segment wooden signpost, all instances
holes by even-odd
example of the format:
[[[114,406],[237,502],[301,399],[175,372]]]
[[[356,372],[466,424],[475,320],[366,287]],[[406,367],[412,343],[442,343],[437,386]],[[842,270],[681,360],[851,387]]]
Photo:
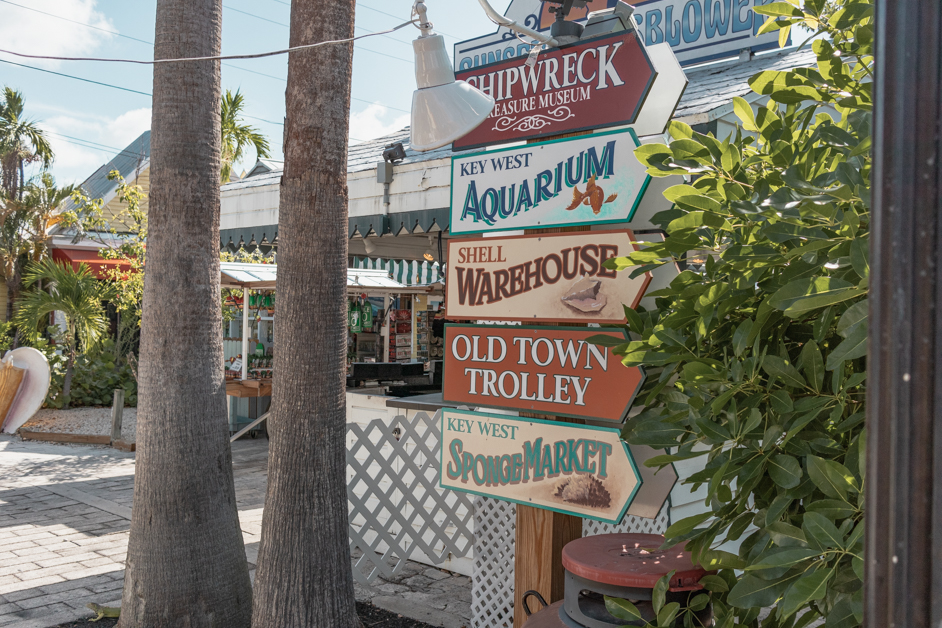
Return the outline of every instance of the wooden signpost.
[[[627,445],[620,439],[620,429],[577,425],[560,422],[460,410],[444,409],[442,415],[441,487],[610,523],[620,522],[641,485],[641,478]]]
[[[568,327],[538,327],[470,325],[446,325],[445,337],[444,401],[474,407],[490,407],[593,420],[621,424],[644,381],[644,371],[639,367],[625,367],[609,348],[587,343],[588,337],[604,334],[622,342],[629,342],[624,331]]]
[[[623,304],[637,307],[652,277],[648,272],[637,277],[605,268],[602,263],[614,257],[626,256],[637,250],[634,234],[628,230],[618,230],[450,240],[446,284],[447,318],[453,320],[478,320],[534,322],[623,323],[625,319]]]
[[[662,133],[686,88],[686,76],[666,45],[649,54],[635,28],[544,51],[525,65],[515,49],[501,61],[473,68],[461,59],[459,78],[492,95],[497,102],[493,115],[453,146],[456,150],[528,140],[528,145],[454,156],[452,166],[451,234],[490,234],[519,229],[526,234],[449,240],[446,313],[448,319],[579,324],[624,322],[623,303],[636,308],[653,278],[607,271],[601,262],[633,252],[635,234],[627,230],[591,231],[603,224],[631,223],[652,180],[633,154],[640,143],[635,128],[596,133],[590,131],[634,124],[645,133]],[[446,325],[444,399],[471,408],[499,408],[520,411],[520,417],[469,411],[443,410],[440,486],[517,503],[514,627],[523,626],[522,595],[534,589],[552,604],[563,596],[562,546],[582,536],[582,517],[618,523],[625,513],[655,519],[678,478],[671,468],[656,473],[635,463],[657,454],[652,448],[626,446],[617,428],[583,425],[584,421],[620,426],[643,382],[643,370],[624,368],[607,348],[588,345],[587,338],[603,333],[627,341],[624,331],[610,328]]]

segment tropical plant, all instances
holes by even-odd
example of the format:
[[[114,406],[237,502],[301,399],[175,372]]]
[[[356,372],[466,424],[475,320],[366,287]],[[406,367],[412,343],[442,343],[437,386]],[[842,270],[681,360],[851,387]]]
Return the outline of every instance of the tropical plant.
[[[221,156],[222,162],[221,179],[222,183],[230,182],[233,165],[243,158],[245,149],[251,145],[255,150],[258,158],[266,158],[270,156],[270,148],[268,140],[254,127],[244,124],[241,116],[244,105],[244,97],[238,90],[234,94],[228,89],[222,100],[221,109],[222,149]]]
[[[122,266],[109,268],[104,271],[107,279],[113,283],[115,296],[112,302],[118,317],[117,331],[114,346],[114,359],[118,361],[128,358],[141,321],[148,226],[147,212],[141,207],[145,194],[140,186],[128,184],[117,170],[112,170],[108,176],[109,180],[117,182],[116,193],[119,210],[106,212],[104,199],[90,199],[83,190],[75,190],[72,194],[74,208],[63,212],[57,217],[61,226],[78,238],[93,240],[101,246],[98,252],[103,259],[120,261]],[[122,225],[121,231],[114,225]]]
[[[61,312],[65,320],[64,348],[67,355],[66,370],[62,391],[63,405],[68,408],[74,364],[77,355],[90,347],[107,333],[109,322],[102,303],[113,297],[113,290],[110,285],[99,282],[91,272],[87,265],[82,264],[77,271],[70,265],[60,264],[47,257],[44,261],[28,265],[23,280],[25,288],[41,282],[47,286],[45,290],[37,289],[26,293],[21,300],[15,321],[18,326],[30,330],[44,327],[49,315],[55,312]]]
[[[675,207],[653,218],[667,233],[667,239],[607,265],[636,274],[667,264],[684,264],[695,254],[705,261],[698,269],[687,268],[666,288],[653,293],[656,309],[625,309],[632,341],[613,348],[627,365],[644,365],[648,371],[640,414],[630,419],[623,434],[628,441],[667,450],[646,464],[656,467],[699,458],[703,469],[684,480],[693,488],[705,490],[707,511],[671,524],[665,545],[684,542],[703,566],[720,571],[703,582],[712,597],[718,627],[802,628],[823,619],[827,628],[850,628],[862,625],[865,452],[864,418],[868,303],[873,47],[873,5],[871,0],[792,0],[757,6],[755,11],[775,17],[765,29],[787,29],[799,24],[812,30],[817,67],[762,72],[749,80],[753,91],[769,100],[756,108],[740,97],[732,103],[742,127],[723,141],[673,121],[670,144],[646,144],[635,153],[653,176],[685,175],[689,181],[664,192]],[[630,602],[608,600],[618,617],[638,619]],[[772,613],[759,621],[763,607]],[[697,625],[685,615],[684,626]]]
[[[62,187],[58,187],[54,176],[45,169],[38,177],[27,185],[24,201],[30,213],[27,228],[32,250],[31,255],[32,261],[39,262],[48,254],[50,241],[49,230],[62,219],[58,213],[59,206],[75,192],[75,186],[71,184]]]
[[[24,118],[25,100],[22,93],[9,87],[3,87],[3,99],[0,103],[0,183],[8,200],[21,200],[26,183],[25,172],[25,164],[40,161],[46,169],[52,163],[54,153],[44,131],[33,121]]]

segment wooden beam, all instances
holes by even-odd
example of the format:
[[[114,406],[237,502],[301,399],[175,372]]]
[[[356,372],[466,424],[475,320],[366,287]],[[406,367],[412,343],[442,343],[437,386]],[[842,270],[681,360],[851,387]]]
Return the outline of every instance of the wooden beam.
[[[526,620],[522,600],[525,591],[536,590],[550,604],[564,598],[564,573],[561,560],[562,549],[567,543],[582,537],[582,518],[527,506],[517,505],[514,586],[514,628],[523,627]],[[538,612],[539,605],[530,600],[531,610]]]
[[[38,432],[19,430],[19,435],[26,440],[61,443],[82,444],[111,445],[111,437],[107,435],[90,435],[63,433],[52,433]]]

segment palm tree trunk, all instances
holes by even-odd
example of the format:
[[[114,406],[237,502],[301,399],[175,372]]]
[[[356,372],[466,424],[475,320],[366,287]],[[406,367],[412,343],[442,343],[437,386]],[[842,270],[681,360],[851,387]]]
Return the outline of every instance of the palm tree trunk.
[[[251,616],[251,587],[236,504],[229,441],[221,334],[219,241],[220,64],[216,61],[156,64],[154,72],[149,232],[143,309],[135,487],[120,628],[146,628],[168,626],[249,628]],[[220,52],[222,13],[221,0],[157,0],[155,59],[213,56]]]
[[[71,387],[74,371],[75,354],[74,350],[70,350],[68,360],[67,359],[66,371],[63,383],[62,396],[68,399],[62,408],[66,409],[69,408],[71,400]]]
[[[349,547],[345,452],[345,401],[347,218],[346,155],[353,46],[335,45],[290,54],[285,141],[285,167],[280,190],[280,234],[277,313],[280,338],[292,341],[280,343],[275,353],[275,373],[272,415],[268,425],[270,437],[269,475],[256,580],[253,626],[269,628],[353,628],[361,625],[356,615]],[[336,0],[324,3],[296,1],[292,3],[291,46],[353,37],[355,0]]]

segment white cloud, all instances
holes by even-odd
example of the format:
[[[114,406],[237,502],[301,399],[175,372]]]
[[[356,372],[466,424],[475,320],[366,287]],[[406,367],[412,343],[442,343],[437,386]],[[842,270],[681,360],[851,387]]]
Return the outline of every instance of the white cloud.
[[[151,127],[151,108],[143,108],[128,111],[112,119],[99,116],[79,117],[72,115],[62,115],[50,117],[41,122],[40,126],[49,133],[49,138],[55,153],[55,162],[52,170],[60,184],[81,182]],[[73,138],[80,138],[86,146],[82,146]]]
[[[351,143],[356,143],[377,138],[402,129],[410,124],[410,116],[405,114],[394,117],[390,110],[385,106],[377,102],[369,105],[362,111],[350,115],[350,133]]]
[[[0,40],[6,49],[29,54],[52,56],[85,56],[95,51],[101,44],[112,40],[115,36],[100,30],[83,27],[52,16],[57,16],[111,31],[118,30],[102,13],[95,10],[96,0],[30,0],[23,5],[53,15],[47,15],[17,6],[5,4],[0,12]],[[27,62],[48,67],[58,67],[62,62],[31,59]]]

